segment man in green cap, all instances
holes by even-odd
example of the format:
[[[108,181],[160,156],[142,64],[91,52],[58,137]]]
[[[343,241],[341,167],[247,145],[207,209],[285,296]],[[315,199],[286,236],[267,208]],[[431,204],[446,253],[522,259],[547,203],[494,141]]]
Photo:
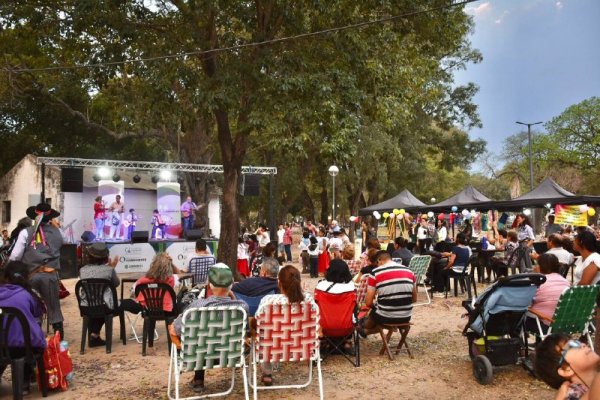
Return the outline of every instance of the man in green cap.
[[[233,275],[230,268],[223,263],[217,263],[210,268],[208,276],[209,283],[208,284],[212,295],[207,298],[199,298],[195,300],[186,307],[186,310],[190,308],[217,306],[227,305],[228,306],[240,306],[248,313],[249,309],[247,304],[240,300],[236,300],[230,289],[233,282]],[[196,370],[192,384],[194,392],[202,392],[204,389],[204,370]],[[183,326],[182,319],[185,309],[176,319],[173,324],[174,332],[178,338],[173,338],[176,345],[179,341],[178,339],[181,335]]]

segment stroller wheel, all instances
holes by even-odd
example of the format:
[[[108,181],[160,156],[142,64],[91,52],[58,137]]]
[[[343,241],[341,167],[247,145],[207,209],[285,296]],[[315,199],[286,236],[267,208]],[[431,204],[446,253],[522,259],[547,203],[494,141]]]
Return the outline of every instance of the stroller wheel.
[[[492,382],[493,376],[493,372],[492,365],[488,358],[482,355],[479,355],[474,358],[473,363],[473,372],[474,376],[479,384],[486,385]]]

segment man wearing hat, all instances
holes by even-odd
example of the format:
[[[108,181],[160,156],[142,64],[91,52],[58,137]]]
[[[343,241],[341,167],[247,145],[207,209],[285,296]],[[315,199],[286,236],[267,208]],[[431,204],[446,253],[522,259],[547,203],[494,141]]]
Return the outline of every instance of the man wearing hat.
[[[55,332],[59,331],[64,339],[63,321],[64,319],[61,311],[59,299],[59,283],[58,272],[60,268],[60,250],[63,244],[63,237],[61,231],[51,221],[59,216],[59,212],[51,208],[49,204],[41,203],[36,206],[29,207],[26,211],[27,216],[34,221],[34,226],[24,229],[20,232],[9,260],[21,261],[29,266],[31,285],[41,296],[46,305],[47,311],[47,317]]]
[[[110,280],[114,287],[118,287],[120,283],[119,279],[114,268],[118,260],[116,257],[112,264],[109,260],[109,250],[104,242],[98,242],[86,247],[85,251],[87,254],[87,264],[79,270],[80,279],[101,279]],[[88,346],[93,347],[103,346],[107,343],[100,337],[100,331],[105,322],[104,318],[95,318],[90,321],[89,327]],[[104,302],[108,309],[114,310],[118,305],[113,304],[112,291],[107,288],[104,293]],[[83,306],[87,305],[84,292],[82,290],[81,295]]]
[[[216,263],[209,271],[209,285],[212,296],[205,298],[200,298],[193,301],[186,309],[199,307],[220,306],[224,305],[231,306],[240,306],[248,313],[248,305],[244,302],[236,299],[230,289],[233,282],[233,275],[230,268],[223,263]],[[175,320],[169,330],[173,339],[173,343],[179,346],[180,343],[179,338],[181,335],[183,326],[182,321],[184,310]],[[195,392],[202,392],[204,389],[204,370],[197,370],[192,381],[192,387]]]

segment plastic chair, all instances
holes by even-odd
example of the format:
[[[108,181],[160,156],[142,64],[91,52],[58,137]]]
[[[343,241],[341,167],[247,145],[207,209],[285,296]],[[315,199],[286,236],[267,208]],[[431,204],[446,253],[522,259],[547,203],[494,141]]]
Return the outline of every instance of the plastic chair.
[[[299,303],[289,304],[263,304],[256,313],[257,331],[256,339],[253,343],[252,355],[253,379],[251,385],[253,389],[254,399],[257,399],[257,390],[270,390],[296,388],[306,388],[312,381],[313,362],[316,362],[318,374],[320,399],[323,400],[323,385],[321,369],[321,362],[318,333],[319,329],[319,310],[314,302],[303,301]],[[304,362],[309,361],[309,367],[308,380],[302,384],[267,386],[257,386],[257,371],[261,362]]]
[[[415,256],[411,258],[408,268],[414,273],[416,279],[417,291],[420,284],[424,287],[427,299],[427,302],[421,303],[416,303],[412,306],[417,306],[422,305],[431,304],[431,298],[425,282],[426,273],[430,263],[431,259],[431,255],[425,255],[423,256]]]
[[[26,318],[18,308],[10,307],[0,307],[0,366],[11,365],[13,399],[23,399],[24,380],[30,378],[24,376],[24,370],[25,362],[32,364],[36,363],[38,370],[41,371],[40,377],[42,394],[43,397],[47,397],[47,382],[46,371],[44,363],[43,352],[35,352],[31,345],[30,327]],[[15,320],[19,324],[23,335],[24,343],[24,348],[12,348],[8,346],[8,337],[11,329],[16,329]],[[15,355],[15,350],[20,354],[23,350],[25,355]]]
[[[103,318],[105,322],[106,346],[106,353],[111,353],[112,347],[112,338],[113,318],[118,316],[120,323],[120,338],[125,346],[126,345],[125,322],[124,311],[118,305],[117,294],[116,289],[110,280],[102,279],[82,279],[77,282],[75,290],[81,317],[83,317],[80,355],[85,353],[85,344],[88,339],[87,335],[89,328],[90,319]],[[108,294],[112,299],[113,308],[108,308],[106,296]]]
[[[275,291],[273,290],[261,296],[247,296],[234,291],[232,291],[237,299],[243,301],[248,305],[249,309],[248,316],[254,317],[260,303],[260,302],[264,296],[275,293]]]
[[[170,352],[171,348],[171,339],[168,330],[168,325],[176,318],[178,314],[176,306],[176,296],[174,290],[170,285],[163,283],[152,283],[135,286],[135,296],[142,295],[144,303],[144,308],[142,312],[143,324],[142,355],[146,357],[146,343],[149,347],[153,347],[154,337],[151,333],[155,330],[156,321],[165,321],[165,325],[167,332],[168,351]],[[164,311],[164,301],[166,296],[171,296],[173,307],[171,311]]]
[[[476,284],[474,280],[474,270],[471,266],[472,261],[475,256],[476,255],[472,255],[466,265],[462,267],[462,271],[458,272],[453,270],[451,274],[448,276],[446,284],[445,297],[447,298],[448,293],[450,286],[450,279],[453,278],[454,282],[454,296],[457,297],[458,295],[458,286],[460,283],[461,290],[464,294],[464,288],[466,288],[468,298],[472,298],[471,293],[471,287],[473,287],[475,297],[477,297],[477,293]]]
[[[319,307],[320,313],[320,324],[322,331],[321,343],[326,342],[333,349],[326,354],[322,354],[323,360],[328,355],[335,353],[341,354],[356,367],[360,367],[360,357],[359,336],[356,330],[356,325],[357,321],[356,316],[357,310],[356,293],[353,291],[340,294],[334,294],[319,290],[315,290],[315,301]],[[352,340],[352,347],[354,351],[354,360],[345,352],[343,346],[348,340]]]
[[[215,256],[207,255],[205,256],[198,256],[191,258],[188,264],[188,271],[193,274],[193,285],[202,285],[208,283],[208,273],[210,269],[216,262]]]
[[[542,339],[549,335],[553,332],[571,335],[575,333],[581,334],[586,336],[588,340],[588,345],[593,349],[593,342],[590,336],[590,326],[596,306],[596,300],[600,291],[600,287],[596,285],[585,285],[566,288],[562,293],[557,304],[554,314],[552,317],[530,310],[528,315],[533,316],[536,320],[538,330],[538,334]],[[544,320],[551,323],[547,332],[543,331],[540,320]]]
[[[232,368],[231,384],[228,390],[217,393],[213,393],[183,398],[187,400],[218,396],[227,396],[232,392],[235,382],[235,368],[242,368],[245,398],[249,398],[246,370],[247,368],[244,355],[244,340],[247,317],[245,310],[238,306],[217,306],[211,307],[188,308],[184,313],[182,319],[181,350],[178,354],[175,344],[172,345],[169,369],[168,387],[167,392],[169,399],[180,399],[179,387],[181,372],[222,368]],[[175,397],[172,396],[171,389],[173,377],[175,381]]]

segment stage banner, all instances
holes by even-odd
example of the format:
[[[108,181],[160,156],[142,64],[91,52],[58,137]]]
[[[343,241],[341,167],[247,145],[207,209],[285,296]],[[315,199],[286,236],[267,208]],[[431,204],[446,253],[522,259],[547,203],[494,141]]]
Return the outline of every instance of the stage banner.
[[[587,211],[582,213],[581,209],[582,205],[555,205],[555,223],[561,225],[563,224],[577,226],[587,226]]]
[[[174,242],[170,243],[166,249],[166,253],[170,255],[172,259],[174,264],[177,268],[187,270],[188,268],[189,260],[196,255],[195,250],[195,242]],[[207,250],[212,254],[210,246],[207,246]]]
[[[148,243],[118,244],[111,244],[107,243],[109,250],[109,256],[111,260],[118,256],[118,262],[115,268],[116,273],[147,272],[156,253],[153,247]]]
[[[110,180],[100,180],[98,184],[98,195],[102,197],[105,207],[108,209],[109,206],[116,201],[116,195],[121,195],[121,202],[125,204],[125,207],[127,207],[126,203],[126,199],[124,197],[124,181],[121,180],[117,182]],[[104,237],[108,237],[110,232],[111,222],[111,214],[108,210],[106,213],[106,218],[104,228]],[[117,237],[121,232],[117,232]],[[118,229],[122,229],[121,225]],[[93,208],[92,211],[93,214]]]
[[[166,230],[165,239],[172,239],[179,238],[181,233],[180,195],[180,184],[175,182],[157,182],[157,208],[166,225]]]

